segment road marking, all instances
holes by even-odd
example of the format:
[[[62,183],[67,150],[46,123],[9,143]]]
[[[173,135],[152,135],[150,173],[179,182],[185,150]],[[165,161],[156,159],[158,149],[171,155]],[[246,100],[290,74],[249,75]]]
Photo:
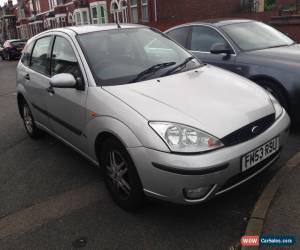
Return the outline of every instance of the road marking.
[[[51,221],[62,217],[66,215],[71,213],[72,211],[86,207],[89,205],[98,201],[102,198],[106,197],[106,189],[99,183],[93,183],[95,184],[90,184],[77,189],[71,190],[52,198],[48,200],[32,206],[0,219],[0,239],[13,235],[25,233],[45,224]]]

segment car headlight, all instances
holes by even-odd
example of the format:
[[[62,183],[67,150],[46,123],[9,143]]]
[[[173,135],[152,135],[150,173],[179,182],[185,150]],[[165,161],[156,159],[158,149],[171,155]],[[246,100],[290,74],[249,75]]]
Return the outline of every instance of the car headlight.
[[[276,119],[281,116],[282,112],[283,112],[283,108],[279,102],[272,94],[268,93],[269,96],[272,104],[275,110],[275,117]]]
[[[185,125],[169,122],[149,122],[149,124],[154,131],[158,134],[167,145],[172,152],[185,153],[194,153],[207,151],[222,147],[224,146],[220,140],[213,136],[197,129]]]

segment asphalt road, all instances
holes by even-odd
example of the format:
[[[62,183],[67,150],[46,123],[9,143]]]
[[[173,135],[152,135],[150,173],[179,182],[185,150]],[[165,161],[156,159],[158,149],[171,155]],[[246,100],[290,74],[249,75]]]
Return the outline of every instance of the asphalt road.
[[[204,204],[191,207],[179,206],[153,201],[149,201],[143,211],[135,214],[125,212],[117,207],[110,198],[104,186],[101,172],[78,154],[50,136],[46,136],[40,140],[32,140],[27,137],[17,110],[15,90],[15,70],[17,62],[0,61],[0,249],[74,249],[78,248],[89,249],[218,249],[227,249],[237,244],[246,227],[248,217],[261,191],[268,181],[280,166],[296,152],[300,149],[300,132],[292,132],[280,159],[275,165],[263,174],[239,188]]]

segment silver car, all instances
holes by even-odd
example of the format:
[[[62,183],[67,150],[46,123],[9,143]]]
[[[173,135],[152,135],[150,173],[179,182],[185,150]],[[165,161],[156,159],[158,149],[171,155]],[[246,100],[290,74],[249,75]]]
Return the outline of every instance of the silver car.
[[[205,201],[237,186],[264,170],[277,159],[288,134],[290,120],[286,112],[274,97],[263,89],[246,79],[216,67],[203,64],[179,45],[158,31],[144,26],[109,24],[62,28],[44,32],[30,39],[27,44],[17,69],[17,94],[19,110],[29,136],[37,138],[45,131],[56,137],[104,169],[106,185],[116,203],[124,209],[132,210],[141,206],[146,196],[184,204],[193,204]]]

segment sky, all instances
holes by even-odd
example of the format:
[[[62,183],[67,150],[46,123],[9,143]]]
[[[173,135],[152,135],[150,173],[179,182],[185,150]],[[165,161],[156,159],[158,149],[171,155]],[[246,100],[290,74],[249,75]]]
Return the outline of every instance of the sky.
[[[7,0],[0,0],[0,6],[3,6],[4,4],[5,2],[6,4]],[[13,0],[13,4],[16,4],[17,2],[17,0]]]

